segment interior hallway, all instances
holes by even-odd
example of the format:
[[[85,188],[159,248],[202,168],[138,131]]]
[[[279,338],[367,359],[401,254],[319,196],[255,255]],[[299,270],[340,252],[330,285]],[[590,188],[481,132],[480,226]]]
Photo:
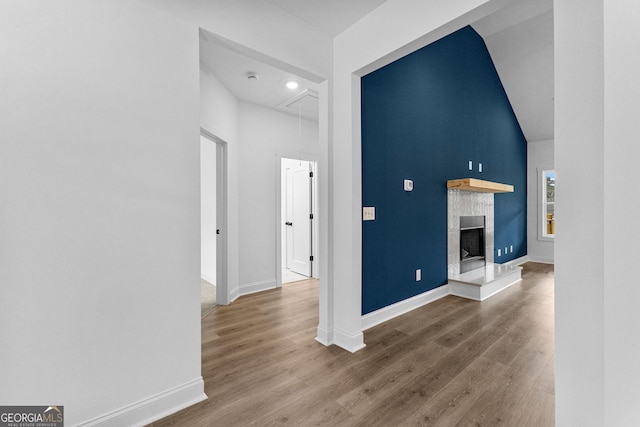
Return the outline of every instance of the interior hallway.
[[[325,347],[314,341],[318,318],[318,280],[309,280],[269,291],[242,297],[229,306],[220,306],[202,320],[202,374],[209,399],[153,424],[157,426],[314,425],[350,426],[427,425],[432,426],[479,425],[553,426],[554,422],[554,273],[552,265],[526,263],[521,282],[481,303],[449,296],[366,331],[367,348],[352,354],[335,346]]]

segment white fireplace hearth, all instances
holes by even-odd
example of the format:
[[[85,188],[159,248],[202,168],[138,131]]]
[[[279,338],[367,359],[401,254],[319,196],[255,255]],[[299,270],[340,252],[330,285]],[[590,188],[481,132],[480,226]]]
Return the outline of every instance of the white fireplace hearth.
[[[464,273],[451,275],[448,280],[449,290],[450,294],[461,297],[478,301],[482,301],[494,295],[521,280],[521,273],[522,267],[505,264],[500,264],[489,263],[484,267],[479,268]]]
[[[481,301],[512,285],[521,279],[521,267],[499,264],[494,264],[494,192],[506,192],[513,191],[513,187],[507,185],[485,181],[471,180],[471,186],[467,179],[448,181],[448,280],[450,293],[458,296]],[[484,217],[484,262],[477,263],[478,268],[474,268],[469,271],[461,271],[461,265],[462,259],[468,256],[469,248],[461,248],[461,228],[460,217]]]

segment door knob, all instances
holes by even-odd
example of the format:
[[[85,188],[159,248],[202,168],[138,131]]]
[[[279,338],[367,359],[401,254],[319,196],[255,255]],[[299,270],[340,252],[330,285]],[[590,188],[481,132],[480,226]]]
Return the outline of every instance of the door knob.
[[[291,226],[294,224],[291,222],[285,222],[285,225],[287,226]]]

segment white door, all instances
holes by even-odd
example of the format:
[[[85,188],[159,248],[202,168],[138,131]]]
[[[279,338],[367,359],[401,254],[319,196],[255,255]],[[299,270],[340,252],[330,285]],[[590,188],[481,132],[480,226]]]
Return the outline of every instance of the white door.
[[[308,162],[300,162],[299,166],[288,168],[286,176],[287,201],[286,206],[286,220],[285,225],[287,232],[286,244],[287,267],[292,271],[307,277],[311,276],[311,199],[311,187],[310,166]]]

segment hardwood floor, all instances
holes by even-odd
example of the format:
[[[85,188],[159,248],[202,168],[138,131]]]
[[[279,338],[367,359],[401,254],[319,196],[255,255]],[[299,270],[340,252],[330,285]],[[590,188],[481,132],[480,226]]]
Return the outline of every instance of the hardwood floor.
[[[554,426],[553,266],[528,262],[524,268],[521,282],[483,302],[477,302],[449,296],[364,332],[367,348],[352,354],[335,346],[325,347],[314,340],[318,321],[317,281],[311,280],[285,285],[280,289],[242,297],[230,306],[221,306],[202,320],[202,373],[208,400],[157,422],[152,426],[269,426],[273,425],[386,426]]]

